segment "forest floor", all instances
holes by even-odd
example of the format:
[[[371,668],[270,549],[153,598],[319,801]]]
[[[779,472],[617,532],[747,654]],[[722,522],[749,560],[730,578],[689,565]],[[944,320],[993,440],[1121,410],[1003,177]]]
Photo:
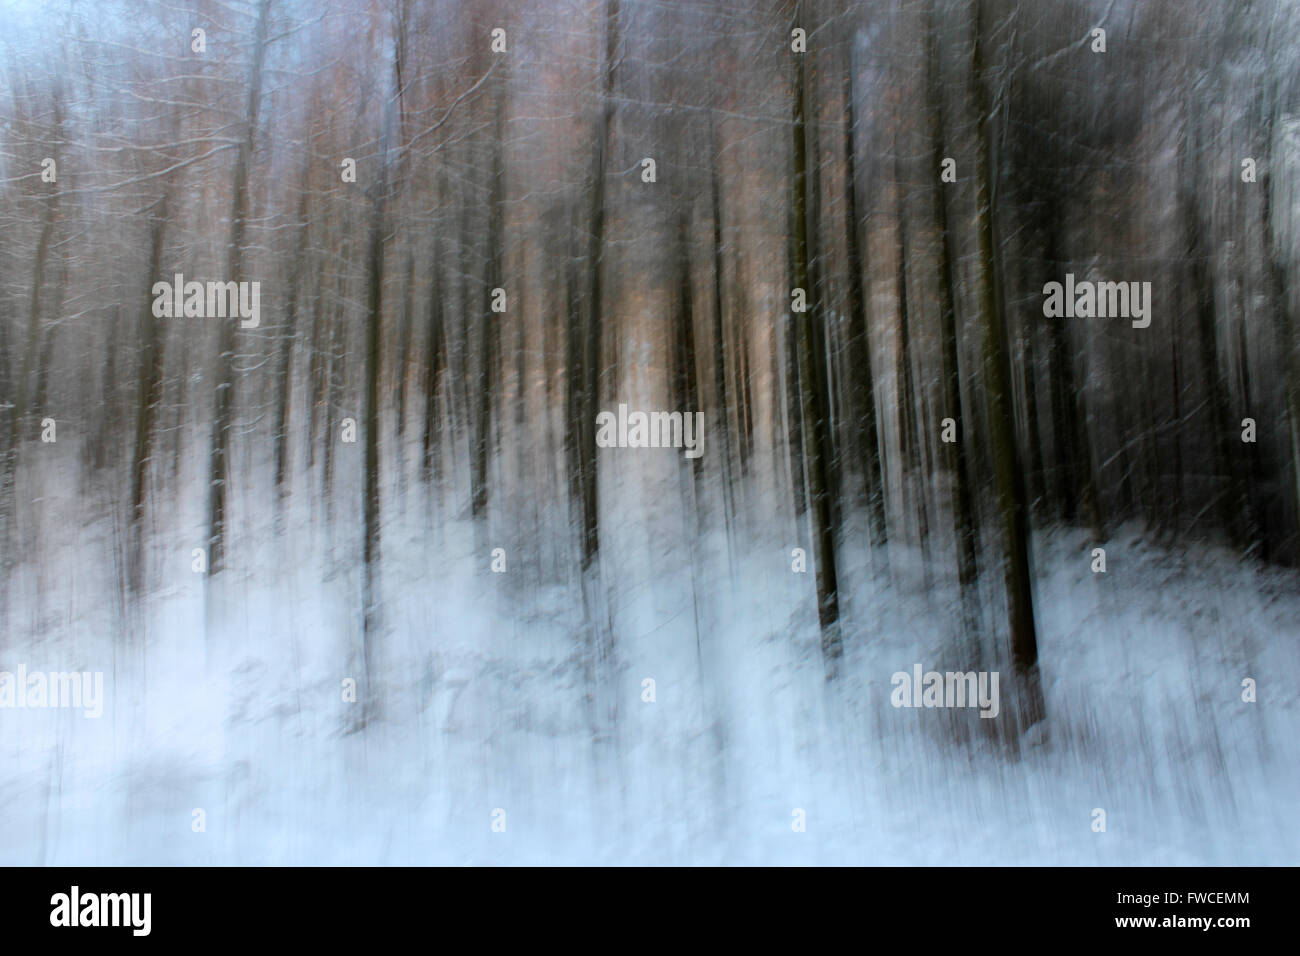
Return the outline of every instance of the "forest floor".
[[[607,558],[616,656],[603,672],[584,666],[573,587],[518,585],[519,565],[492,575],[467,523],[447,518],[434,533],[397,517],[385,528],[383,625],[371,658],[379,707],[363,729],[340,687],[358,669],[359,583],[354,544],[320,539],[322,523],[299,515],[306,536],[276,535],[268,518],[235,568],[208,580],[191,572],[187,543],[164,553],[162,583],[124,617],[112,525],[45,523],[43,557],[22,562],[6,582],[2,670],[104,671],[104,716],[94,720],[73,709],[0,709],[0,796],[3,864],[1292,864],[1300,861],[1295,795],[1300,792],[1300,588],[1294,575],[1249,565],[1215,549],[1160,550],[1126,530],[1107,543],[1108,572],[1089,572],[1091,543],[1078,531],[1037,536],[1037,602],[1048,735],[1015,755],[984,735],[956,741],[952,729],[978,727],[976,714],[891,707],[891,674],[913,668],[953,670],[954,607],[924,590],[913,553],[893,548],[894,583],[847,593],[844,667],[833,688],[824,682],[809,576],[790,573],[790,546],[774,540],[738,551],[730,572],[718,541],[701,544],[696,570],[670,546],[672,533],[610,527]],[[594,736],[589,674],[601,675],[612,715],[606,733]],[[44,490],[49,505],[76,497],[56,484]],[[1257,681],[1257,702],[1242,701],[1242,680]]]

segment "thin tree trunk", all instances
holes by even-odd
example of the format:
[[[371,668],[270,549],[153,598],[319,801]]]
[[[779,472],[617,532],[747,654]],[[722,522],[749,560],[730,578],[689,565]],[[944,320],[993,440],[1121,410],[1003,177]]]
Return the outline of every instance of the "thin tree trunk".
[[[210,446],[209,489],[209,542],[208,565],[210,575],[215,575],[223,568],[227,543],[225,536],[228,504],[230,431],[233,410],[235,319],[227,318],[220,322],[216,380],[216,402]],[[263,65],[266,52],[271,0],[261,0],[258,11],[253,60],[250,69],[245,119],[238,151],[233,180],[231,210],[231,229],[228,246],[227,281],[242,282],[242,258],[249,203],[248,185],[261,99]]]
[[[896,185],[896,278],[899,314],[896,356],[896,370],[900,439],[900,458],[902,467],[903,505],[907,507],[909,495],[917,521],[917,535],[921,553],[921,566],[924,592],[928,595],[932,592],[932,576],[927,491],[924,479],[925,469],[917,420],[922,403],[914,381],[910,337],[911,318],[908,261],[909,248],[907,225],[906,190],[899,159],[900,152],[896,139],[894,164]]]
[[[956,259],[947,208],[946,184],[938,182],[933,192],[936,229],[940,240],[938,289],[941,345],[943,361],[943,410],[954,422],[957,441],[945,444],[947,464],[953,480],[952,501],[958,575],[966,640],[972,650],[978,650],[981,627],[978,588],[977,546],[966,444],[968,436],[962,402],[960,365],[955,313],[955,291],[959,281],[954,268]],[[928,37],[928,92],[931,121],[931,171],[938,176],[944,156],[945,116],[935,6],[938,0],[933,0],[929,10]]]
[[[715,135],[712,139],[713,153],[710,173],[713,229],[712,234],[712,264],[714,380],[714,424],[722,439],[721,475],[723,498],[723,516],[729,550],[732,542],[732,520],[735,510],[732,470],[732,442],[728,411],[728,396],[726,366],[727,341],[724,326],[721,186],[718,171],[718,149]],[[682,406],[679,410],[686,414],[693,410],[694,406]],[[699,465],[701,458],[694,461]]]
[[[1002,537],[1005,587],[1008,601],[1011,660],[1021,688],[1021,721],[1026,728],[1044,718],[1032,592],[1031,543],[1023,476],[1012,411],[1007,332],[999,281],[995,227],[995,187],[997,174],[993,159],[994,126],[991,120],[981,22],[982,0],[975,0],[974,9],[972,70],[974,109],[977,117],[978,159],[976,170],[976,194],[981,323],[983,334],[983,358],[989,437]]]
[[[374,715],[378,697],[369,682],[374,672],[374,651],[380,631],[381,599],[379,592],[379,568],[381,537],[381,479],[379,459],[380,425],[380,383],[382,355],[381,336],[383,298],[385,211],[388,187],[387,155],[381,155],[380,175],[372,197],[366,260],[367,297],[366,313],[365,430],[363,592],[362,598],[364,618],[362,653],[364,689],[363,723]],[[381,154],[386,154],[386,142],[381,142]]]
[[[143,586],[144,552],[143,522],[145,511],[147,481],[151,463],[154,422],[161,397],[164,362],[164,339],[159,320],[154,316],[152,287],[163,271],[162,258],[168,215],[170,186],[160,198],[150,218],[150,255],[146,289],[141,316],[140,364],[138,369],[139,395],[137,407],[131,490],[131,535],[128,577],[132,589],[139,592]]]
[[[504,145],[501,138],[504,133],[504,94],[499,89],[496,104],[496,126],[498,134],[493,144],[489,192],[487,264],[478,348],[480,367],[474,422],[475,434],[472,460],[472,513],[475,518],[485,517],[489,494],[488,470],[493,442],[494,391],[497,383],[499,342],[498,325],[501,313],[492,312],[493,290],[500,287],[503,272],[504,212],[504,173],[502,152]]]
[[[830,480],[831,454],[826,390],[817,350],[821,347],[821,337],[817,333],[816,323],[822,320],[820,304],[811,283],[809,264],[809,225],[807,133],[805,98],[807,94],[803,54],[796,54],[792,128],[793,142],[794,287],[805,290],[808,298],[806,311],[794,313],[804,457],[807,468],[808,510],[811,522],[816,568],[818,614],[823,659],[828,680],[836,677],[842,652],[839,616],[839,601]]]
[[[305,261],[308,256],[308,180],[304,173],[296,219],[297,225],[295,246],[289,272],[285,322],[281,331],[277,364],[278,395],[274,433],[275,447],[277,499],[278,507],[282,505],[288,477],[290,440],[288,430],[292,398],[292,359],[296,328],[296,321]]]
[[[423,463],[425,479],[433,484],[435,492],[441,481],[441,449],[442,435],[440,415],[439,394],[446,365],[443,294],[443,284],[441,272],[441,235],[435,228],[433,237],[429,305],[428,357],[427,364],[425,422],[423,437]]]
[[[867,268],[860,238],[861,221],[858,205],[857,159],[854,140],[856,125],[856,106],[852,63],[850,57],[845,83],[846,117],[844,144],[845,166],[846,250],[848,271],[848,342],[854,385],[859,451],[863,454],[873,566],[878,576],[888,576],[888,538],[885,491],[881,461],[881,451],[864,277]]]

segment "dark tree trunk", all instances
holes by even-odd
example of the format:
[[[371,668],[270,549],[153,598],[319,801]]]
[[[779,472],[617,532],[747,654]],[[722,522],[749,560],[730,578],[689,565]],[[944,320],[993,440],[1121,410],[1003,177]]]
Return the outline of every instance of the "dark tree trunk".
[[[818,615],[824,664],[828,680],[836,677],[842,652],[839,616],[839,602],[830,477],[831,457],[828,403],[823,361],[817,353],[824,347],[818,324],[822,319],[820,304],[811,283],[809,264],[809,191],[804,54],[796,54],[793,105],[793,214],[794,218],[793,271],[794,286],[808,293],[807,310],[794,313],[801,413],[808,502],[816,567]]]
[[[888,575],[886,502],[881,457],[881,450],[864,277],[867,267],[860,237],[862,226],[858,202],[858,178],[855,142],[856,107],[852,60],[850,56],[846,74],[845,87],[846,115],[844,146],[845,172],[846,249],[848,272],[848,343],[851,359],[859,451],[862,455],[871,544],[873,548],[873,564],[878,575]]]
[[[955,292],[959,281],[954,269],[956,258],[948,214],[946,184],[938,182],[933,193],[936,230],[939,237],[939,279],[938,286],[941,350],[943,362],[942,382],[943,410],[955,423],[956,442],[945,445],[948,470],[952,476],[952,503],[958,575],[966,639],[973,649],[979,647],[980,619],[978,580],[977,546],[966,444],[968,437],[962,401],[960,364],[955,312]],[[944,156],[945,115],[934,1],[929,9],[928,40],[928,91],[931,121],[931,171],[938,176]]]
[[[995,232],[997,170],[993,158],[995,132],[987,81],[981,19],[983,0],[975,0],[974,11],[972,66],[973,103],[978,125],[978,161],[976,167],[976,193],[981,322],[983,335],[983,360],[990,452],[992,459],[1003,550],[1004,577],[1008,603],[1011,661],[1020,685],[1021,721],[1026,728],[1042,720],[1045,714],[1042,701],[1032,589],[1031,543],[1023,476],[1013,416],[1008,341],[1003,299],[999,286],[998,247]]]

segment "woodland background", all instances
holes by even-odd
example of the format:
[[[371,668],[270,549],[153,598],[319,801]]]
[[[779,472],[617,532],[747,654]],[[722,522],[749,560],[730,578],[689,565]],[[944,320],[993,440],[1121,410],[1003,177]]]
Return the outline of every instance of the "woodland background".
[[[664,2],[660,0],[67,2],[10,4],[0,15],[0,667],[105,670],[112,688],[104,721],[56,712],[0,713],[11,859],[27,862],[627,862],[1296,862],[1297,838],[1287,823],[1300,665],[1300,335],[1296,307],[1300,12],[1294,1],[958,0]],[[890,709],[889,677],[918,661],[937,670],[999,670],[1003,716]],[[595,414],[630,407],[705,412],[704,454],[595,447]],[[261,323],[153,316],[153,284],[179,272],[188,279],[261,282]],[[1153,321],[1044,318],[1042,287],[1065,277],[1153,283]],[[489,810],[508,808],[515,842],[491,841]],[[1109,809],[1111,833],[1089,829],[1094,807]],[[210,831],[190,831],[191,808],[207,807]],[[1241,701],[1244,677],[1262,681],[1257,704]],[[792,834],[792,807],[817,821]]]

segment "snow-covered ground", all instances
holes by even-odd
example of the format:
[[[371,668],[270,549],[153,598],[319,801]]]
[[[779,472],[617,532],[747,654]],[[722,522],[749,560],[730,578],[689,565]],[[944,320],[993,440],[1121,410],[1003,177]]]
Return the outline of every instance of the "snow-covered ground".
[[[937,670],[963,669],[951,656],[954,611],[902,571],[876,593],[863,584],[847,600],[846,660],[836,687],[824,683],[809,575],[794,575],[780,530],[754,532],[729,566],[717,539],[703,541],[693,576],[672,509],[618,512],[607,527],[606,573],[616,645],[607,698],[617,712],[613,733],[595,742],[579,639],[581,604],[573,587],[520,585],[525,567],[494,575],[467,522],[443,515],[431,529],[420,490],[411,487],[384,524],[383,633],[374,653],[381,708],[362,730],[340,684],[357,671],[359,577],[355,536],[327,532],[319,515],[292,509],[282,535],[246,494],[236,565],[208,583],[190,570],[190,538],[159,532],[149,599],[124,632],[113,527],[89,492],[48,478],[19,490],[35,503],[21,527],[41,542],[7,579],[0,669],[105,671],[104,716],[95,721],[72,709],[0,710],[0,861],[9,864],[1298,864],[1300,584],[1294,575],[1248,566],[1217,550],[1156,550],[1128,529],[1107,543],[1108,573],[1090,573],[1091,542],[1080,533],[1040,535],[1036,547],[1040,647],[1050,736],[1016,756],[984,736],[953,744],[948,711],[891,708],[890,675],[918,663]],[[202,528],[197,509],[159,514],[161,527]],[[1244,677],[1258,682],[1258,702],[1242,702]],[[1106,810],[1106,832],[1093,832],[1094,808]],[[644,679],[655,680],[655,702],[642,701]],[[505,832],[493,831],[495,810],[505,810]],[[916,557],[894,548],[896,570]],[[802,809],[807,831],[791,826]]]

